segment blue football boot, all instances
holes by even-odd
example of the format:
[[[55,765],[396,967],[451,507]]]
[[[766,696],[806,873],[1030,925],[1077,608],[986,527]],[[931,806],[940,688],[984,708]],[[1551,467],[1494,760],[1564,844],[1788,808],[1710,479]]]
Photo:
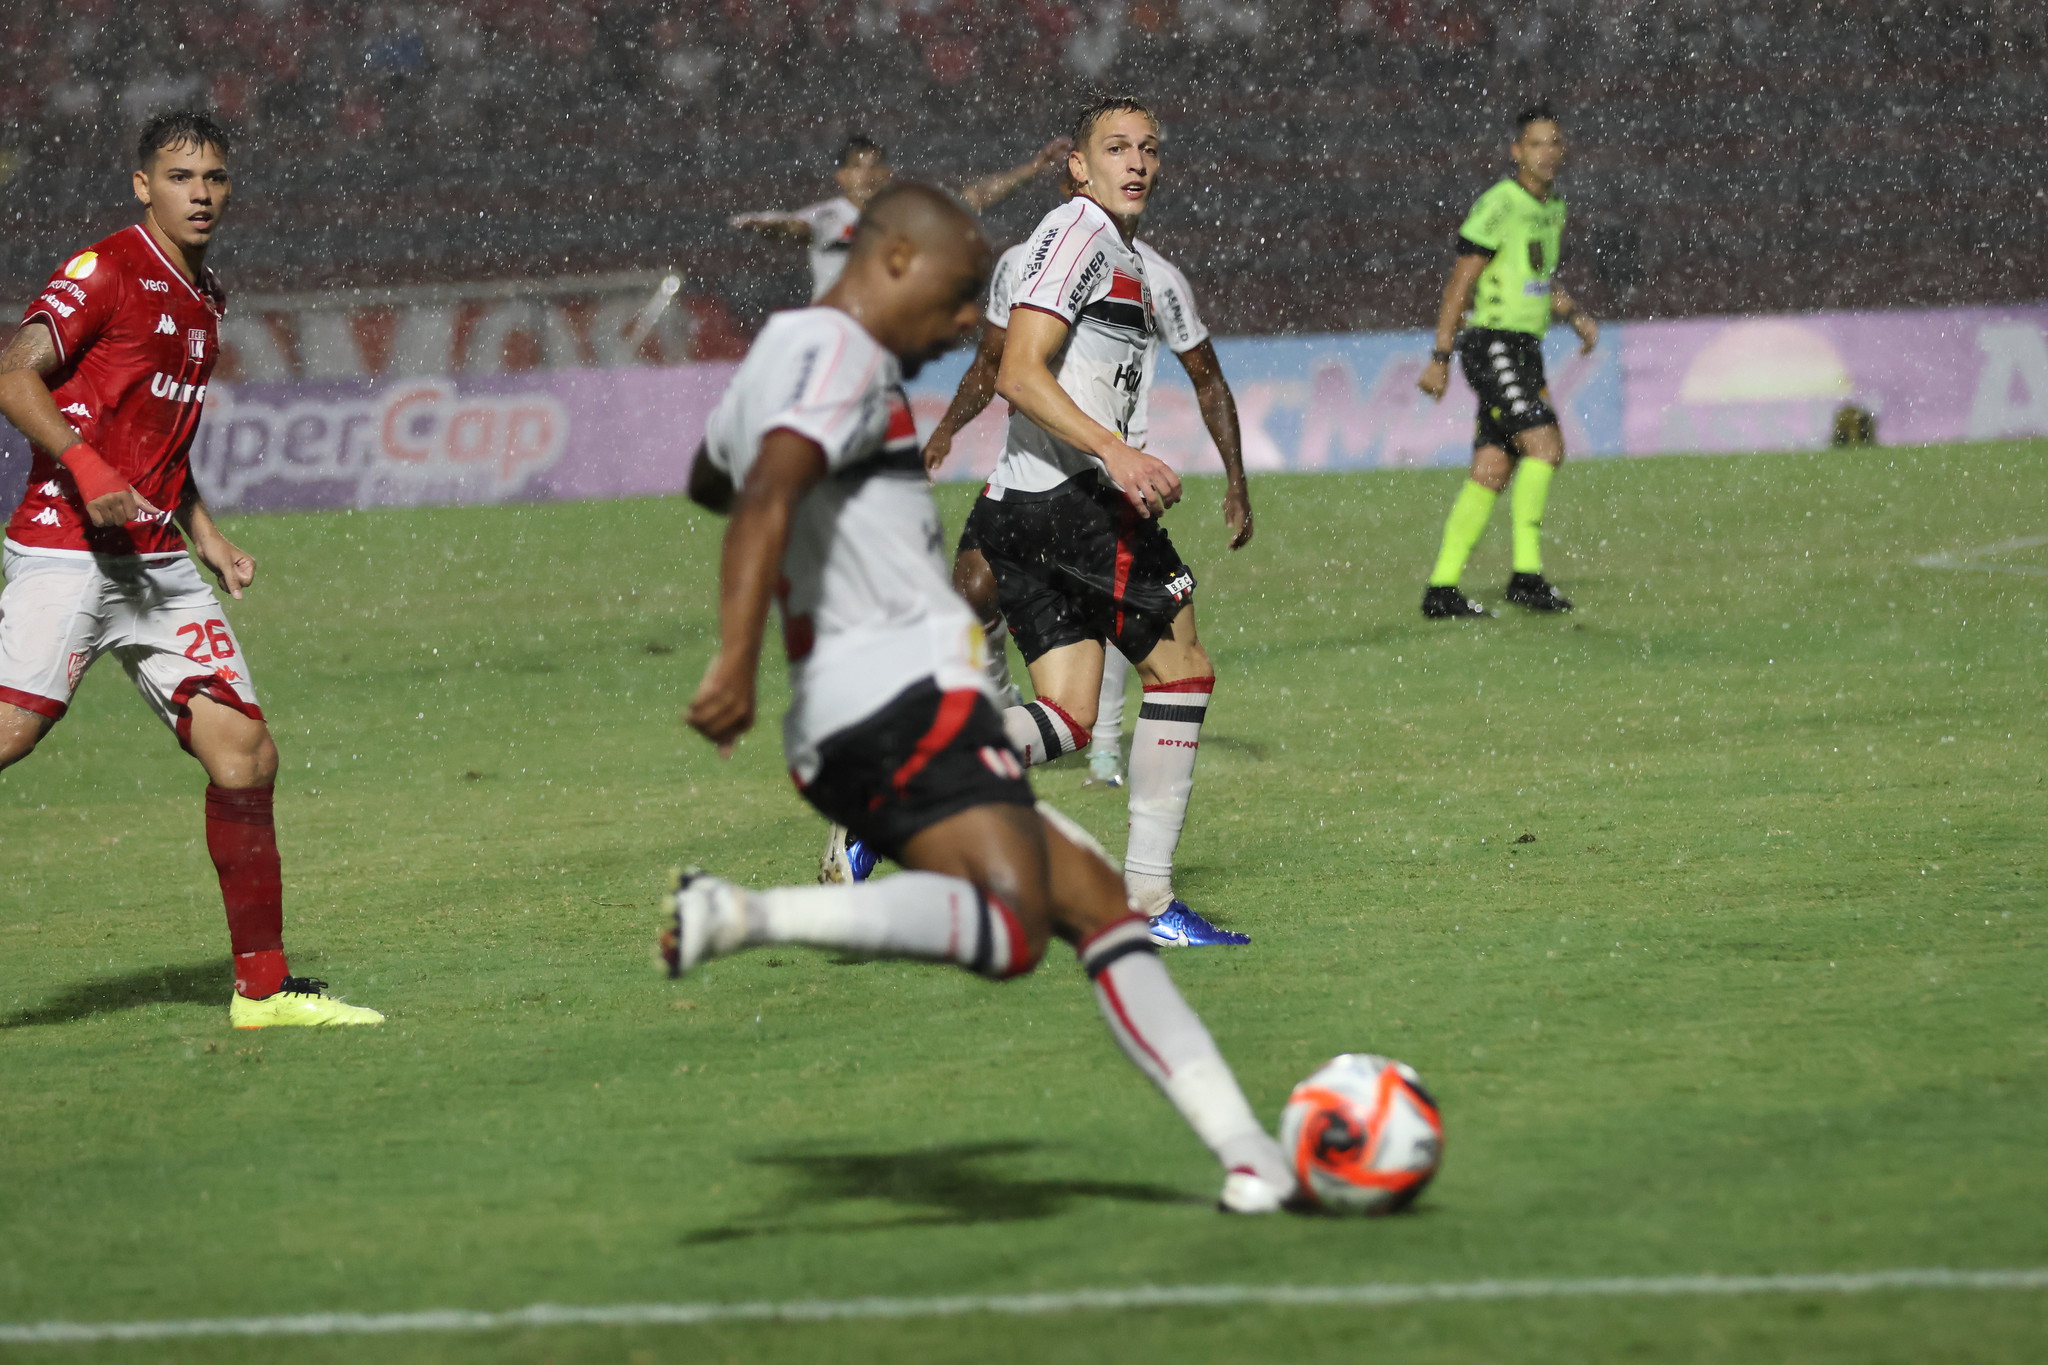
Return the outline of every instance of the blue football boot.
[[[1250,943],[1250,936],[1213,925],[1177,898],[1171,901],[1167,909],[1149,921],[1154,942],[1162,946],[1238,946]]]
[[[850,835],[846,842],[846,855],[852,881],[857,883],[865,881],[871,876],[879,861],[879,855],[862,841]]]
[[[821,884],[844,884],[864,881],[872,874],[878,861],[876,852],[854,836],[843,826],[835,824],[830,827],[826,848],[821,858],[818,880]]]

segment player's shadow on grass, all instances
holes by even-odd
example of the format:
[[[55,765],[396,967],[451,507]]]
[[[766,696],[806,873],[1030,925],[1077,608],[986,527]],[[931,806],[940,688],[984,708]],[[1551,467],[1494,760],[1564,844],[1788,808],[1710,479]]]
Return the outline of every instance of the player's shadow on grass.
[[[117,976],[97,978],[72,984],[41,1005],[0,1018],[0,1030],[73,1022],[93,1016],[151,1004],[191,1004],[225,1005],[233,978],[233,965],[228,959],[210,959],[181,965],[151,967]]]
[[[751,1164],[781,1168],[793,1174],[794,1184],[753,1221],[689,1233],[681,1240],[688,1246],[794,1233],[841,1233],[1033,1220],[1055,1216],[1076,1199],[1108,1199],[1159,1205],[1202,1205],[1208,1201],[1180,1189],[1133,1182],[1015,1178],[992,1169],[991,1160],[1036,1150],[1036,1142],[1009,1141],[953,1145],[883,1153],[841,1153],[791,1150],[748,1157]],[[790,1215],[824,1210],[834,1203],[854,1200],[885,1200],[914,1209],[901,1216],[845,1222],[814,1218],[794,1219]]]

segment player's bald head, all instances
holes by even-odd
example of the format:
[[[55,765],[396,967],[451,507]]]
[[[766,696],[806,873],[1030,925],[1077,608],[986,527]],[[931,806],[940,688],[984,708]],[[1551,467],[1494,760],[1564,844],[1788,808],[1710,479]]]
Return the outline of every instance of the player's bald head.
[[[845,274],[820,302],[849,311],[900,360],[907,378],[926,361],[958,344],[979,321],[979,298],[987,283],[992,254],[976,217],[953,197],[927,184],[902,181],[878,193],[861,212]]]
[[[886,248],[892,242],[906,243],[921,254],[931,253],[945,258],[957,252],[968,257],[988,249],[977,218],[952,196],[932,186],[918,182],[900,182],[878,193],[862,212],[853,243],[854,259]]]

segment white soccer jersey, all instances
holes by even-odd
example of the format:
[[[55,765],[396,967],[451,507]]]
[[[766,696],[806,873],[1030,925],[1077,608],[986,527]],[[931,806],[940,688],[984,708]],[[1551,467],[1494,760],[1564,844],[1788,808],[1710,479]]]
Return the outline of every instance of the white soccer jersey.
[[[984,310],[984,318],[990,324],[1007,329],[1013,297],[1021,264],[1031,245],[1028,240],[1010,247],[1000,255],[992,271],[987,304]]]
[[[1059,384],[1088,416],[1120,434],[1128,432],[1152,338],[1151,304],[1142,259],[1124,241],[1113,218],[1090,198],[1079,194],[1046,216],[1030,238],[1010,309],[1033,308],[1055,315],[1071,326],[1064,343],[1050,360]],[[1044,492],[1081,473],[1104,467],[1097,458],[1052,436],[1021,413],[1013,412],[990,496],[999,498],[1003,492]]]
[[[795,216],[809,225],[811,235],[808,250],[813,283],[812,298],[817,299],[836,283],[846,264],[861,211],[842,195],[797,210]]]
[[[787,761],[801,783],[816,776],[819,742],[875,713],[907,688],[929,677],[943,690],[986,689],[978,622],[952,587],[939,518],[922,465],[920,446],[896,360],[848,315],[834,308],[814,307],[772,315],[711,416],[704,441],[711,461],[742,486],[768,432],[786,427],[821,446],[831,472],[798,504],[784,561],[781,606],[792,696],[783,727]]]
[[[1152,315],[1155,331],[1127,438],[1131,445],[1143,448],[1149,429],[1149,400],[1161,359],[1161,347],[1177,355],[1185,354],[1209,338],[1210,332],[1197,311],[1192,290],[1182,272],[1141,239],[1134,243],[1144,264],[1152,299]]]

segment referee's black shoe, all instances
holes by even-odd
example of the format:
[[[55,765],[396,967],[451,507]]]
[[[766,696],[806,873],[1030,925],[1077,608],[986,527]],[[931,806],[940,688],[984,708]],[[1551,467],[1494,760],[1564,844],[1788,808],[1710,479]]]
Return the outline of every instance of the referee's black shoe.
[[[1425,617],[1431,619],[1482,618],[1490,616],[1491,612],[1465,596],[1455,585],[1430,585],[1426,589],[1421,608]]]
[[[1504,597],[1509,602],[1537,612],[1567,612],[1573,609],[1572,602],[1560,595],[1540,573],[1517,573],[1513,573],[1504,591]]]

